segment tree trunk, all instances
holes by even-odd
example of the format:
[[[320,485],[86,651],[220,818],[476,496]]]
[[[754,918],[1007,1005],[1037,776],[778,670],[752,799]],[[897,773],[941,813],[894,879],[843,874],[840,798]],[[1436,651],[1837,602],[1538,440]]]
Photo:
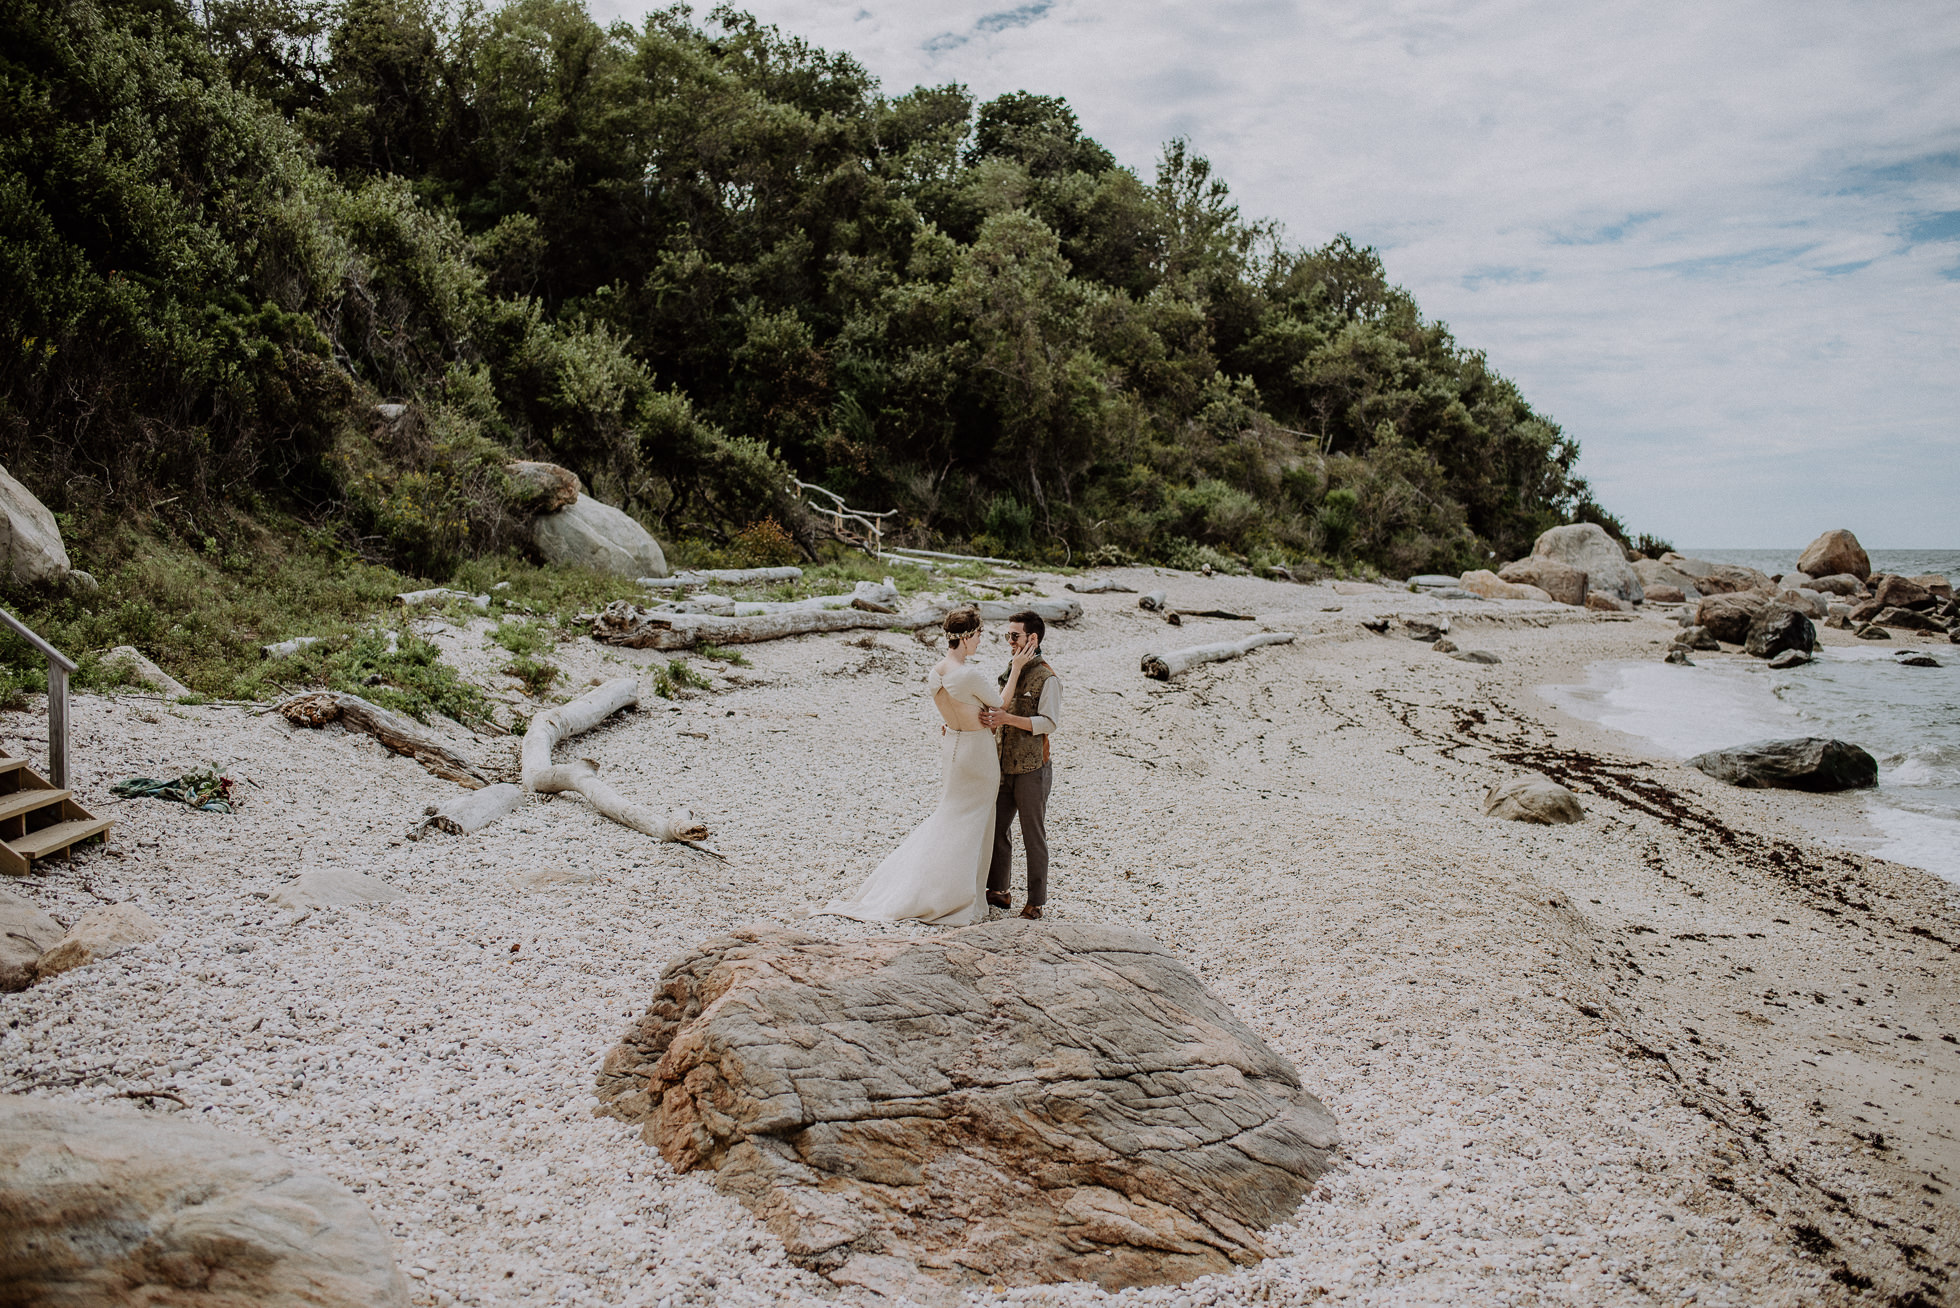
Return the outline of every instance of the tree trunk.
[[[795,610],[740,617],[729,617],[648,610],[624,601],[616,601],[593,618],[592,635],[600,642],[629,647],[659,650],[685,650],[702,643],[722,645],[763,642],[797,635],[862,629],[907,630],[925,623],[912,621],[914,615],[882,614],[852,608]]]
[[[521,773],[524,789],[539,793],[579,792],[596,811],[620,824],[665,841],[699,841],[707,838],[708,829],[683,807],[663,816],[650,808],[629,801],[597,776],[599,766],[587,758],[560,765],[552,762],[552,751],[562,741],[590,730],[612,714],[639,703],[638,684],[632,677],[611,680],[570,702],[536,716],[527,729],[521,753]]]
[[[343,692],[323,691],[300,694],[278,704],[278,710],[286,719],[298,725],[316,728],[337,720],[346,726],[366,732],[393,752],[415,760],[434,775],[475,790],[486,785],[488,780],[476,767],[409,720],[360,697]]]
[[[1261,632],[1239,641],[1147,654],[1142,658],[1142,670],[1147,676],[1160,680],[1167,680],[1203,663],[1236,659],[1263,645],[1289,643],[1296,639],[1295,633],[1287,632]]]
[[[710,584],[747,584],[792,581],[802,578],[803,570],[797,566],[741,569],[713,569],[686,571],[667,578],[639,578],[638,585],[655,590],[692,587]]]

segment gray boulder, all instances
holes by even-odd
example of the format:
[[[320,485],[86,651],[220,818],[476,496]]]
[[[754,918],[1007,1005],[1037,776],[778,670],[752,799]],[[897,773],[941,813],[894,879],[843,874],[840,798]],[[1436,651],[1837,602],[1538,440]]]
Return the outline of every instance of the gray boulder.
[[[1891,639],[1890,633],[1882,627],[1875,624],[1868,624],[1858,628],[1855,633],[1858,638],[1869,640],[1887,640]]]
[[[1787,649],[1769,658],[1768,665],[1771,669],[1782,670],[1808,664],[1813,661],[1811,654],[1797,649]]]
[[[1899,666],[1912,667],[1927,667],[1936,668],[1944,666],[1935,658],[1930,653],[1901,651],[1894,658],[1895,663]]]
[[[1546,593],[1556,602],[1574,606],[1584,606],[1588,590],[1588,576],[1584,570],[1550,558],[1533,556],[1506,564],[1497,574],[1501,581],[1534,587]]]
[[[1790,649],[1808,654],[1815,648],[1817,641],[1816,629],[1807,615],[1785,604],[1772,602],[1765,605],[1752,620],[1744,641],[1745,652],[1754,657],[1767,659]]]
[[[72,568],[52,513],[21,483],[0,467],[0,581],[19,586],[55,586],[65,582]]]
[[[1824,577],[1836,574],[1848,574],[1862,580],[1870,575],[1871,567],[1868,555],[1854,534],[1846,529],[1834,529],[1823,533],[1802,552],[1797,565],[1799,570],[1813,577]]]
[[[1339,1128],[1294,1070],[1162,945],[1126,929],[1012,919],[916,938],[877,937],[835,943],[798,932],[754,926],[712,940],[665,968],[648,1010],[607,1056],[596,1087],[602,1111],[637,1125],[677,1172],[711,1169],[716,1187],[740,1200],[778,1237],[793,1260],[844,1284],[868,1284],[866,1268],[907,1293],[1090,1280],[1108,1291],[1229,1273],[1272,1252],[1260,1231],[1287,1219],[1333,1158]]]
[[[1877,783],[1877,762],[1864,749],[1840,740],[1816,737],[1760,741],[1702,754],[1690,760],[1690,765],[1712,777],[1744,788],[1776,788],[1823,792],[1874,787]]]
[[[10,1304],[193,1308],[404,1308],[410,1301],[389,1242],[361,1202],[337,1183],[289,1161],[263,1142],[181,1118],[11,1095],[0,1097],[0,1301]]]
[[[661,548],[642,525],[622,511],[580,494],[568,507],[536,517],[532,523],[533,539],[540,554],[550,564],[581,567],[629,578],[667,576],[667,568]]]
[[[1854,597],[1864,594],[1865,588],[1860,579],[1850,574],[1834,574],[1812,579],[1810,588],[1829,595],[1844,597]]]
[[[1483,809],[1485,815],[1523,822],[1547,825],[1571,824],[1583,821],[1584,811],[1576,795],[1568,789],[1542,776],[1529,775],[1494,784],[1486,794]]]
[[[1690,600],[1698,598],[1700,593],[1692,577],[1664,562],[1650,559],[1639,559],[1630,564],[1644,589],[1669,588],[1679,591],[1684,598]]]
[[[37,962],[43,954],[62,938],[64,932],[60,925],[31,901],[4,888],[0,888],[0,993],[20,991],[35,980]]]
[[[1675,645],[1669,648],[1664,657],[1664,662],[1671,665],[1692,667],[1696,666],[1689,655],[1689,651],[1685,646]]]
[[[1930,632],[1945,632],[1947,623],[1931,613],[1910,609],[1889,607],[1884,609],[1872,619],[1875,623],[1883,627]]]
[[[1404,617],[1403,621],[1410,638],[1419,641],[1434,642],[1448,634],[1450,630],[1450,624],[1447,618]]]
[[[1895,607],[1905,609],[1933,608],[1940,602],[1929,588],[1916,579],[1895,575],[1885,577],[1874,590],[1871,602],[1882,607]]]
[[[1769,604],[1768,597],[1756,592],[1745,591],[1704,597],[1695,607],[1695,624],[1705,628],[1716,640],[1732,644],[1743,644],[1748,632],[1755,619]]]
[[[1625,549],[1601,527],[1593,523],[1580,523],[1550,529],[1539,536],[1532,549],[1533,557],[1550,558],[1586,573],[1589,591],[1607,594],[1629,604],[1639,604],[1645,599],[1641,580],[1627,560]]]
[[[1720,644],[1718,639],[1706,626],[1692,625],[1683,629],[1673,640],[1673,644],[1692,650],[1712,651],[1719,650]]]

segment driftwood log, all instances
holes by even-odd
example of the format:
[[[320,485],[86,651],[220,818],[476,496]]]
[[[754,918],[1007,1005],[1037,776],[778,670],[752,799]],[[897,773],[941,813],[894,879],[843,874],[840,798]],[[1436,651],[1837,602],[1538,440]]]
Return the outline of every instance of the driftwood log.
[[[919,624],[910,615],[882,614],[853,608],[796,610],[743,617],[683,613],[643,608],[626,601],[616,601],[592,618],[592,636],[601,642],[620,646],[668,651],[689,649],[700,643],[723,645],[763,642],[797,635],[862,629],[908,630]]]
[[[1292,632],[1260,632],[1236,642],[1228,642],[1144,655],[1140,666],[1145,675],[1160,680],[1167,680],[1201,664],[1238,658],[1263,645],[1292,643],[1297,638]]]
[[[984,621],[1006,621],[1018,612],[1031,611],[1040,616],[1045,623],[1065,625],[1080,619],[1084,609],[1079,601],[1056,599],[1029,599],[1025,600],[983,600],[973,604]],[[910,626],[941,622],[954,605],[934,602],[914,611],[906,617]]]
[[[1065,583],[1066,589],[1079,594],[1124,593],[1135,593],[1135,588],[1126,586],[1110,577],[1099,576],[1086,578]]]
[[[401,593],[394,598],[407,610],[430,605],[439,605],[458,600],[466,602],[478,609],[487,611],[491,598],[488,594],[472,595],[446,588],[435,588]]]
[[[1147,593],[1140,596],[1138,602],[1139,609],[1152,612],[1164,610],[1167,605],[1167,597],[1166,592],[1160,590]]]
[[[741,569],[710,569],[687,571],[663,578],[645,577],[636,580],[640,586],[654,590],[685,588],[711,584],[749,584],[792,581],[802,578],[803,570],[798,567],[768,567]]]
[[[553,751],[560,742],[588,731],[613,714],[639,703],[638,683],[633,678],[617,678],[565,704],[538,715],[527,727],[521,754],[521,776],[524,789],[538,793],[577,792],[596,810],[617,823],[664,841],[697,841],[706,839],[709,830],[683,807],[663,816],[651,808],[631,802],[598,777],[598,764],[586,758],[559,765],[551,760]]]
[[[365,732],[394,753],[411,758],[434,775],[475,790],[488,784],[488,780],[472,763],[446,746],[411,720],[348,692],[323,691],[300,694],[279,703],[278,710],[289,722],[314,729],[338,720],[346,727]]]

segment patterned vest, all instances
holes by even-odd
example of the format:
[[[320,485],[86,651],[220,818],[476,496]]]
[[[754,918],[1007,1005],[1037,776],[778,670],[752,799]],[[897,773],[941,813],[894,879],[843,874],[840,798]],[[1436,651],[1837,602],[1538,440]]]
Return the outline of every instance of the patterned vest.
[[[1048,736],[1034,734],[1016,727],[1003,725],[1000,729],[999,746],[1002,774],[1017,775],[1036,771],[1049,761]],[[1003,708],[1013,716],[1029,717],[1037,714],[1043,685],[1055,674],[1042,658],[1024,667],[1015,697]],[[999,682],[1003,687],[1007,678],[1004,673]]]

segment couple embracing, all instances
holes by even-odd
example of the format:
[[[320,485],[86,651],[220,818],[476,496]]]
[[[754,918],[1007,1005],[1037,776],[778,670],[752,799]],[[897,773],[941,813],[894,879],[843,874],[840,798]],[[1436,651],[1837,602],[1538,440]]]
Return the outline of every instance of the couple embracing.
[[[1018,813],[1027,856],[1028,896],[1021,917],[1041,918],[1048,866],[1044,812],[1052,778],[1047,741],[1058,725],[1061,683],[1040,653],[1046,625],[1035,612],[1016,613],[1006,624],[1012,660],[998,683],[972,662],[983,633],[978,609],[964,606],[943,620],[949,653],[930,673],[925,685],[941,718],[942,797],[936,811],[886,858],[851,898],[833,901],[819,912],[873,922],[912,919],[953,927],[980,921],[989,906],[1010,909],[1010,824]]]

